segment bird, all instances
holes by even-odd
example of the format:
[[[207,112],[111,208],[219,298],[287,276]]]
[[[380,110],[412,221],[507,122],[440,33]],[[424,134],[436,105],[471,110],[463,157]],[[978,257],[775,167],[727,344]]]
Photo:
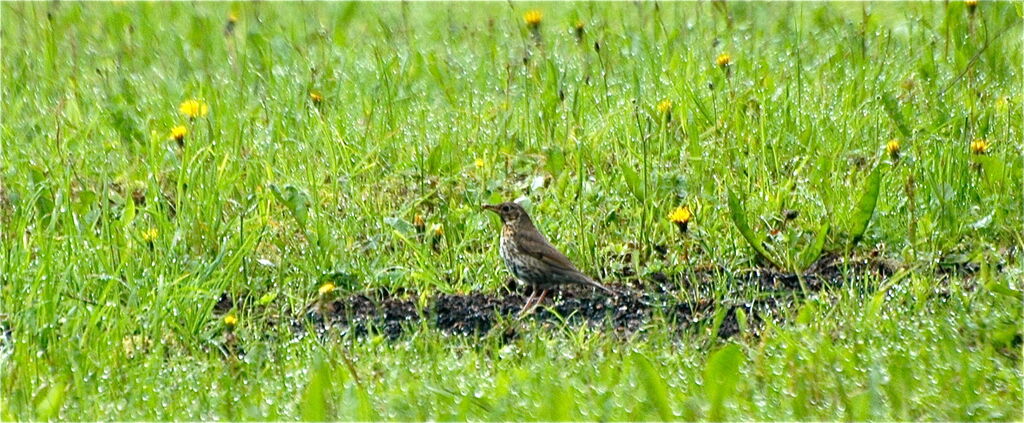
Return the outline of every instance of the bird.
[[[513,202],[506,202],[498,204],[484,204],[482,208],[498,214],[503,224],[500,240],[500,256],[514,278],[520,282],[535,288],[524,305],[521,314],[526,313],[544,300],[551,289],[570,284],[589,285],[613,295],[613,291],[581,272],[564,254],[557,250],[537,228],[526,211],[520,204]],[[536,291],[540,291],[540,297],[535,299]]]

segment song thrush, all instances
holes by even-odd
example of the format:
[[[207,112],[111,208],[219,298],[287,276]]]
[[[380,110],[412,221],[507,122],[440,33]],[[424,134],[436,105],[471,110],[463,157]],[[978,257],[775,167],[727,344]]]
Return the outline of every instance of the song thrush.
[[[543,301],[550,289],[567,284],[589,285],[600,289],[610,294],[615,294],[611,290],[579,271],[566,256],[557,250],[536,227],[527,213],[518,203],[506,202],[495,205],[484,205],[483,208],[499,214],[503,224],[500,241],[500,255],[511,273],[519,281],[535,288],[524,306],[522,313],[526,313]],[[535,295],[539,289],[540,297],[534,301]]]

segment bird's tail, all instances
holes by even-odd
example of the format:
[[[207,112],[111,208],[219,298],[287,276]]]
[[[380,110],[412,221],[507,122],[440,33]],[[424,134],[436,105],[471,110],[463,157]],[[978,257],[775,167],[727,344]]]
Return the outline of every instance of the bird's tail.
[[[585,283],[599,289],[604,291],[609,294],[614,296],[619,294],[614,291],[600,283],[585,275],[581,274],[581,280]]]

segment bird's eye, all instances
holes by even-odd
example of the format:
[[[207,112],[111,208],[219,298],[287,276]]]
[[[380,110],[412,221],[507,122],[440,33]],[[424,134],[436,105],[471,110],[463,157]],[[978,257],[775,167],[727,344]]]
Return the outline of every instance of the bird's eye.
[[[503,207],[502,205],[502,211],[504,212],[508,212],[512,209],[507,205],[504,205]]]

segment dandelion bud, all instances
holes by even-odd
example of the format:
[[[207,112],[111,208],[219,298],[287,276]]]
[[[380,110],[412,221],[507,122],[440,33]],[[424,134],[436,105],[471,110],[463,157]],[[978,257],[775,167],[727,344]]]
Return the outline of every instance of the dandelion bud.
[[[171,139],[177,142],[179,146],[184,146],[184,139],[188,132],[186,127],[182,125],[179,125],[172,128],[170,135],[170,139]]]

